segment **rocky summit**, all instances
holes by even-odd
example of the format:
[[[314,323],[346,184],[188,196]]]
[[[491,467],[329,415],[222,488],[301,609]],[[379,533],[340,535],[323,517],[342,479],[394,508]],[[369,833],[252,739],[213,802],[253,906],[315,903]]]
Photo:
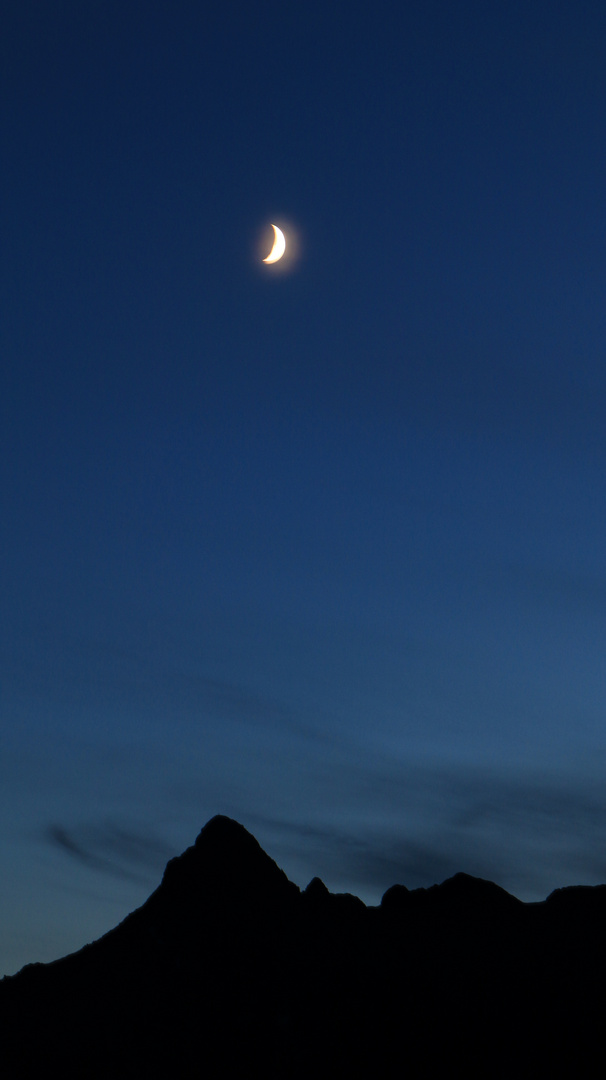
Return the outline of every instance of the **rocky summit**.
[[[248,1076],[281,1077],[555,1077],[597,1076],[606,1003],[605,962],[606,887],[561,889],[541,903],[524,904],[494,884],[462,873],[429,889],[389,888],[379,907],[367,907],[355,896],[331,893],[317,877],[301,892],[241,824],[219,815],[205,825],[193,846],[168,863],[162,881],[146,902],[101,939],[52,964],[32,964],[0,983],[1,1075],[29,1080],[54,1071],[63,1078],[214,1077]]]

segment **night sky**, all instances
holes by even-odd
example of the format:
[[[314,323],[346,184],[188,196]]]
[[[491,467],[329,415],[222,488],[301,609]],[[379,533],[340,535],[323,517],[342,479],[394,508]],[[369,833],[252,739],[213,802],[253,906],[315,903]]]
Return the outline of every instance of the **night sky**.
[[[0,176],[0,663],[0,974],[74,950],[114,926],[158,885],[166,860],[189,846],[210,816],[223,812],[242,822],[299,886],[318,873],[328,886],[375,903],[393,882],[426,887],[460,870],[492,879],[524,900],[542,899],[556,886],[606,882],[606,422],[606,6],[597,2],[479,0],[186,2],[182,0],[22,0],[5,8],[0,36],[1,171]],[[290,265],[264,266],[273,222],[285,230]]]

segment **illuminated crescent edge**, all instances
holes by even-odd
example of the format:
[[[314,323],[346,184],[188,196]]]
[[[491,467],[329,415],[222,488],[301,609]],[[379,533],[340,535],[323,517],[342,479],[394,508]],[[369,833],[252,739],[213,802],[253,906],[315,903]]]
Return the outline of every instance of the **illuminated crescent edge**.
[[[272,224],[275,233],[273,246],[271,252],[263,261],[265,263],[273,263],[279,260],[283,255],[285,251],[286,243],[283,232],[276,226]]]

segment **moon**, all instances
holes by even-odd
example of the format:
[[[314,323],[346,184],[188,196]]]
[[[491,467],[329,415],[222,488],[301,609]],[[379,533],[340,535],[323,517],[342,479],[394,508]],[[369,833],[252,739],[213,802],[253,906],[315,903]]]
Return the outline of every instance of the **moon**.
[[[275,225],[271,224],[274,231],[274,239],[272,248],[268,256],[262,262],[269,264],[277,262],[284,254],[286,247],[286,241],[282,230]]]

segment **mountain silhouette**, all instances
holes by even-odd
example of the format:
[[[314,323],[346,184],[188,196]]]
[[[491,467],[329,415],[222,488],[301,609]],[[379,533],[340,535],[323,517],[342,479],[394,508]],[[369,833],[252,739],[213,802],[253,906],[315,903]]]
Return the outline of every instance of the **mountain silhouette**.
[[[143,905],[97,941],[51,964],[32,964],[0,982],[0,1067],[7,1078],[37,1078],[52,1070],[67,1078],[284,1076],[313,1077],[577,1077],[602,1076],[602,1033],[606,1003],[605,958],[606,886],[561,888],[541,903],[523,903],[493,883],[461,873],[432,888],[409,890],[401,883],[387,890],[379,907],[369,907],[351,894],[332,894],[318,877],[300,891],[239,823],[219,815],[205,825],[193,846],[168,863],[160,885]]]

